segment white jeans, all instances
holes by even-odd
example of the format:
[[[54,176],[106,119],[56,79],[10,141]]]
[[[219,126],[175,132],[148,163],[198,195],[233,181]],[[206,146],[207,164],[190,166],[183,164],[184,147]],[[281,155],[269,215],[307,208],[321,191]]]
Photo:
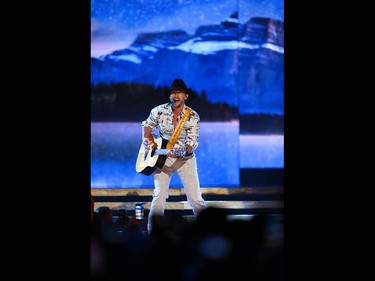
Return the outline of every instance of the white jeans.
[[[172,175],[177,172],[183,186],[189,203],[193,210],[194,215],[197,215],[201,210],[206,208],[206,205],[203,198],[202,198],[197,170],[197,164],[195,155],[193,154],[182,158],[177,158],[167,157],[165,164],[162,169],[157,169],[154,173],[154,187],[153,197],[148,218],[148,231],[150,234],[152,227],[152,217],[154,214],[159,215],[164,215],[165,205],[168,194],[169,187]]]

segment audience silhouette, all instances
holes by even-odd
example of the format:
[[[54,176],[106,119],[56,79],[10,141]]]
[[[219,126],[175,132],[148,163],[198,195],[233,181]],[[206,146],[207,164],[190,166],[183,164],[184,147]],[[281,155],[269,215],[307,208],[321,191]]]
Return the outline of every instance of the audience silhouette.
[[[143,230],[139,222],[132,217],[119,227],[112,216],[114,212],[108,207],[97,208],[94,214],[91,244],[91,274],[93,279],[99,280],[159,280],[170,279],[176,281],[193,281],[222,279],[226,275],[237,281],[280,281],[284,280],[283,275],[283,215],[255,215],[248,219],[230,219],[225,209],[209,207],[198,214],[195,220],[189,221],[181,216],[167,212],[162,216],[153,216],[153,228],[150,234]]]

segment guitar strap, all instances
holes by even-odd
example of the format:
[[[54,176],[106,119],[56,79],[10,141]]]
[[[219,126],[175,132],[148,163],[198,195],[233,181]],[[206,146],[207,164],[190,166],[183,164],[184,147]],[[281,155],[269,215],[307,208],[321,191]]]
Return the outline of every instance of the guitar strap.
[[[179,135],[181,132],[185,122],[189,116],[191,111],[190,108],[187,108],[184,114],[184,115],[179,121],[171,137],[166,146],[167,149],[172,149],[174,146],[177,140]]]

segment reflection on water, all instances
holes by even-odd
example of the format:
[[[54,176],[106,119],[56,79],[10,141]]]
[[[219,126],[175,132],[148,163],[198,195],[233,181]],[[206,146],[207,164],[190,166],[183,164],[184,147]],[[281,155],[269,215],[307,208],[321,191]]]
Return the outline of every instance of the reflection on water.
[[[240,135],[239,138],[241,155],[240,156],[240,168],[284,168],[284,135]]]
[[[200,181],[202,187],[239,187],[239,168],[256,167],[283,167],[283,136],[239,136],[239,122],[202,122],[199,141],[199,146],[196,151]],[[141,123],[91,123],[91,188],[153,188],[153,176],[146,176],[136,172],[135,165],[142,139]],[[170,187],[182,187],[177,175],[173,175]]]

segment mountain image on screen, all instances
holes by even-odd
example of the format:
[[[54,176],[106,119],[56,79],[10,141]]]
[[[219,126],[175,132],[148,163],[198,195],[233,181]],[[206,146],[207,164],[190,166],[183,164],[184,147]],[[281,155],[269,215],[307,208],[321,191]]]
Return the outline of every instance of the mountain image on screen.
[[[255,17],[242,24],[238,20],[238,14],[235,12],[227,19],[215,25],[206,25],[198,27],[194,34],[190,35],[183,30],[173,30],[164,32],[146,33],[141,33],[128,48],[115,51],[97,58],[91,57],[91,82],[94,87],[99,84],[122,83],[130,83],[148,85],[155,87],[167,87],[174,78],[181,77],[200,95],[204,94],[209,103],[224,103],[237,108],[239,115],[257,114],[275,116],[283,116],[284,112],[284,23],[270,18]]]

